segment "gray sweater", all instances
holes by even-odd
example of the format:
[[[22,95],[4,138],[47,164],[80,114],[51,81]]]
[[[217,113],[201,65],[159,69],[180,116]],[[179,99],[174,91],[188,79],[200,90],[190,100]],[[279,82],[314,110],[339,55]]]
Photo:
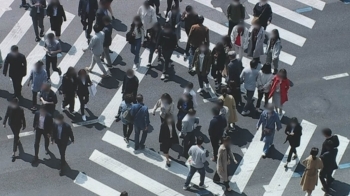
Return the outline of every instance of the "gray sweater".
[[[241,82],[244,82],[244,88],[249,91],[255,91],[257,79],[259,72],[257,69],[253,69],[249,67],[245,67],[240,76]]]
[[[29,79],[32,81],[31,90],[35,92],[39,92],[41,89],[42,85],[46,80],[47,82],[47,74],[46,70],[42,69],[41,70],[37,72],[36,70],[32,70]]]
[[[103,52],[103,48],[104,38],[105,36],[103,32],[101,31],[97,33],[96,33],[91,39],[90,43],[88,47],[91,51],[92,49],[93,54],[97,55],[101,55]]]
[[[206,161],[206,152],[203,148],[196,145],[194,145],[189,149],[188,153],[192,158],[192,162],[190,162],[190,164],[191,166],[199,169],[199,168],[203,168]]]

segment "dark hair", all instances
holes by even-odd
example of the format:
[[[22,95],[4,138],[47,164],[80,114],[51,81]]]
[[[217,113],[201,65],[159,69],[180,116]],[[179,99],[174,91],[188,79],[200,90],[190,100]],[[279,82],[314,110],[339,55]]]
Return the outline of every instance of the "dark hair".
[[[202,15],[198,15],[198,16],[197,20],[198,24],[203,24],[204,20],[204,17]]]
[[[189,93],[185,93],[185,95],[188,99],[188,101],[192,101],[193,98]]]
[[[202,145],[204,141],[202,137],[203,136],[198,136],[196,139],[196,144],[198,145]]]
[[[55,35],[52,33],[48,33],[47,36],[48,39],[54,39]]]
[[[315,157],[318,155],[319,149],[315,147],[314,146],[311,150],[310,155],[312,155],[314,160],[315,160],[314,156]]]
[[[42,60],[40,60],[36,62],[35,65],[38,66],[43,66],[44,64]]]
[[[143,95],[142,94],[138,94],[136,97],[136,99],[138,103],[142,103],[143,101]]]
[[[119,195],[122,196],[128,196],[128,193],[125,191],[124,191]]]
[[[278,29],[273,29],[271,33],[274,34],[276,34],[275,40],[280,40],[280,37]]]
[[[106,23],[110,23],[111,22],[111,18],[107,15],[103,17],[103,22]]]
[[[213,115],[217,116],[218,115],[220,114],[220,109],[217,107],[213,107],[212,110]]]
[[[225,54],[225,48],[223,43],[222,42],[218,42],[213,50],[213,52],[216,51],[214,52],[219,52],[221,54]]]
[[[226,35],[222,37],[222,40],[224,45],[230,47],[228,48],[232,48],[232,42],[230,36]]]
[[[228,92],[228,91],[227,87],[223,87],[221,90],[221,92],[224,98],[225,98]]]
[[[192,89],[193,89],[194,86],[192,82],[190,82],[185,86]]]
[[[63,120],[64,118],[63,114],[58,114],[56,117],[57,120]]]
[[[134,70],[132,69],[128,69],[126,72],[127,75],[133,74],[134,76]]]
[[[283,74],[284,76],[283,80],[284,79],[288,78],[287,77],[287,73],[286,69],[281,69],[277,72]]]
[[[150,6],[150,4],[149,0],[145,0],[147,1],[144,1],[143,5],[146,6]]]
[[[220,98],[217,102],[217,105],[221,107],[225,106],[224,105],[224,101],[221,99]]]
[[[328,137],[332,135],[332,130],[329,128],[324,128],[322,131],[323,135],[327,136]]]
[[[18,46],[17,45],[13,45],[12,47],[11,45],[11,52],[18,52]]]
[[[271,74],[272,73],[271,68],[271,64],[267,63],[265,63],[261,69],[262,73],[267,74]]]
[[[187,5],[185,9],[187,11],[185,12],[189,12],[193,11],[193,7],[191,5]]]
[[[169,24],[171,23],[165,22],[167,23],[164,23],[163,28],[165,29],[169,29],[173,27]]]
[[[72,76],[69,74],[74,71],[75,73],[75,68],[73,67],[69,67],[67,70],[67,71],[65,75],[65,77],[71,78]]]
[[[171,104],[173,100],[172,100],[171,96],[167,93],[163,93],[165,94],[162,94],[161,99],[166,99],[168,102],[168,104]]]
[[[125,103],[129,104],[132,103],[134,98],[133,99],[133,94],[126,94],[125,93],[124,98]]]
[[[171,10],[176,10],[180,7],[176,6],[176,4],[175,4],[171,6]]]
[[[258,61],[254,60],[250,61],[250,67],[252,68],[256,68],[258,64]]]
[[[80,69],[78,72],[78,76],[81,76],[84,72],[86,76],[87,75],[87,71],[84,69]]]
[[[101,27],[97,24],[96,23],[93,27],[94,32],[97,33],[101,31]]]
[[[196,114],[196,110],[192,109],[189,109],[188,112],[189,115],[195,115]]]
[[[10,102],[11,103],[18,104],[19,100],[17,97],[15,97],[11,99]]]
[[[141,28],[143,25],[141,17],[137,15],[137,17],[136,15],[133,19],[133,21],[136,21],[138,22],[138,26],[135,26],[134,22],[131,24],[131,32],[134,31],[134,30],[136,27],[139,33],[141,32]]]
[[[299,122],[297,118],[296,117],[292,117],[290,120],[290,123],[289,124],[293,123],[298,124],[299,124]]]

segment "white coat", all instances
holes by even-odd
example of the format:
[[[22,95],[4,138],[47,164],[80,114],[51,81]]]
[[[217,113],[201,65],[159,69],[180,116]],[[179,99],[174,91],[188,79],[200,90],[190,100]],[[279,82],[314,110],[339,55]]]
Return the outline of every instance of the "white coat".
[[[137,12],[137,13],[141,18],[145,31],[145,32],[153,27],[156,22],[157,22],[157,18],[155,10],[151,5],[149,9],[145,9],[145,7],[144,6],[140,6],[140,7]]]
[[[263,27],[261,27],[258,33],[257,37],[256,46],[255,44],[255,49],[253,52],[253,42],[252,35],[253,35],[252,32],[249,39],[248,52],[248,56],[255,58],[257,58],[264,54],[264,46],[265,32]]]
[[[278,59],[282,48],[281,41],[279,38],[278,41],[277,39],[273,47],[272,48],[272,59]],[[269,40],[267,45],[266,52],[267,53],[270,47],[271,41],[272,40]]]
[[[243,48],[245,51],[248,47],[249,41],[249,33],[248,28],[244,27],[244,33],[242,37],[241,35],[241,46],[243,46]],[[234,45],[236,40],[238,36],[238,30],[239,26],[237,24],[233,29],[231,35],[232,44]]]

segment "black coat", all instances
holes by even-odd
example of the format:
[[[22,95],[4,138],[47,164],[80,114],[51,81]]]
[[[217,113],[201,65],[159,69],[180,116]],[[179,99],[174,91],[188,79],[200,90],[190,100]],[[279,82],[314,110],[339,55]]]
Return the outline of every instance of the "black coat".
[[[53,119],[52,117],[48,112],[45,117],[44,124],[44,131],[45,131],[50,134],[52,133],[53,125]],[[35,131],[39,126],[39,121],[40,113],[41,112],[37,111],[34,116],[33,127]]]
[[[139,82],[138,78],[135,76],[131,78],[129,78],[125,75],[123,80],[122,93],[125,94],[134,94],[132,95],[136,96],[138,90]],[[135,96],[134,98],[136,98]]]
[[[95,20],[96,12],[98,8],[98,4],[97,0],[80,0],[79,3],[78,11],[78,15],[82,17],[83,18],[89,18],[89,20]],[[89,13],[86,12],[88,3],[89,1]]]
[[[70,138],[71,142],[74,142],[74,137],[71,126],[69,124],[65,123],[63,123],[62,126],[61,141],[63,145],[67,145]],[[56,124],[54,124],[53,133],[51,139],[51,141],[57,141],[59,140],[58,135],[58,125]]]
[[[218,71],[223,71],[225,66],[226,58],[226,54],[224,50],[219,53],[218,57],[214,57],[214,56],[217,52],[217,48],[215,47],[212,51],[211,58],[212,56],[212,68],[211,72],[212,76],[216,76],[215,72]]]
[[[179,144],[179,141],[175,126],[175,123],[172,124],[172,129],[171,134],[172,132],[172,138],[170,138],[170,131],[167,123],[165,122],[161,124],[159,136],[159,141],[160,143],[169,144]]]
[[[15,56],[11,53],[9,53],[6,57],[5,59],[3,73],[6,76],[9,68],[9,77],[14,78],[21,78],[25,76],[26,76],[27,70],[27,64],[26,57],[22,54],[20,53],[16,56]]]
[[[88,74],[85,79],[85,84],[83,84],[82,80],[79,78],[77,78],[77,95],[84,95],[88,96],[89,95],[89,91],[88,89],[90,85],[91,87],[92,83],[92,82]]]
[[[96,13],[96,23],[100,28],[101,31],[104,27],[103,17],[107,15],[106,14],[107,10],[102,8],[98,8],[97,12]]]
[[[323,170],[328,171],[333,171],[334,169],[338,169],[337,163],[336,162],[336,158],[338,151],[338,149],[333,149],[329,151],[325,151],[320,157],[323,163]]]
[[[56,6],[50,3],[47,8],[47,16],[51,17],[50,18],[51,28],[54,30],[58,28],[57,26],[61,26],[64,19],[65,22],[66,21],[66,17],[64,9],[62,5],[57,5],[57,14],[58,15],[54,16],[54,7]]]
[[[229,64],[227,66],[227,74],[228,76],[226,81],[229,82],[229,81],[233,81],[237,84],[239,85],[240,83],[240,75],[243,69],[242,62],[237,59],[234,60],[229,62]]]
[[[182,107],[185,102],[182,98],[180,98],[177,104],[177,107],[179,111],[178,112],[177,117],[179,121],[183,119],[186,115],[187,114],[189,109],[194,109],[194,105],[192,100],[187,102],[187,107],[185,108]]]
[[[105,47],[109,47],[111,45],[112,41],[112,32],[113,28],[111,24],[108,25],[103,28],[104,35],[105,34],[103,46]]]
[[[61,89],[63,94],[70,95],[75,95],[75,94],[77,90],[77,78],[75,78],[74,76],[73,81],[68,77],[67,78],[66,73],[63,77],[62,82],[62,87]]]
[[[299,147],[300,145],[300,141],[302,133],[302,128],[299,123],[294,129],[293,131],[294,135],[288,135],[287,132],[291,133],[292,127],[289,125],[287,126],[285,130],[285,135],[286,133],[287,137],[285,141],[286,142],[288,141],[290,145],[290,146],[295,147]]]
[[[3,124],[5,125],[7,122],[8,119],[8,125],[11,127],[15,127],[19,128],[26,127],[26,122],[25,118],[24,111],[21,107],[13,108],[9,106],[8,106],[4,119]]]
[[[40,12],[39,17],[44,18],[46,13],[45,14],[45,9],[47,5],[46,2],[46,0],[31,0],[32,6],[33,6],[30,12],[30,16],[32,17],[36,17],[38,16],[36,7],[33,5],[36,4],[38,1],[42,6],[40,8]]]
[[[328,140],[331,140],[333,143],[333,147],[336,148],[339,146],[339,139],[337,135],[333,135],[329,138],[325,138],[327,139],[323,142],[322,146],[321,155],[326,152],[326,144]]]
[[[268,21],[271,22],[272,18],[272,9],[270,5],[268,3],[263,6],[259,6],[259,3],[257,3],[253,9],[253,13],[254,17],[259,17],[259,21],[260,25],[266,27]]]

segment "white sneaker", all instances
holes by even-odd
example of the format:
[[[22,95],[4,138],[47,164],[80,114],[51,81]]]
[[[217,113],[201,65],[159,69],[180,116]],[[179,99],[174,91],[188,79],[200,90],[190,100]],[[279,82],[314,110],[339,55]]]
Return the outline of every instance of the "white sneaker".
[[[83,122],[84,121],[86,121],[86,116],[84,114],[82,117]]]
[[[249,114],[250,113],[249,109],[248,111],[243,111],[241,114],[244,116]]]
[[[62,111],[66,110],[66,108],[62,106],[64,105],[62,103],[61,105],[61,109]]]
[[[87,105],[85,104],[84,108],[87,109],[88,109]]]
[[[205,84],[204,83],[205,88],[209,90],[210,88],[210,87],[209,83]]]
[[[202,185],[197,186],[202,189],[204,189],[208,187],[208,186],[204,184]]]
[[[187,190],[191,187],[189,186],[185,186],[184,185],[183,190]]]
[[[199,93],[203,91],[202,87],[201,89],[200,87],[197,91],[197,93]]]
[[[183,56],[184,56],[184,61],[188,60],[187,59],[187,54],[185,52]]]
[[[161,80],[164,80],[165,78],[165,74],[162,74],[161,76]]]

